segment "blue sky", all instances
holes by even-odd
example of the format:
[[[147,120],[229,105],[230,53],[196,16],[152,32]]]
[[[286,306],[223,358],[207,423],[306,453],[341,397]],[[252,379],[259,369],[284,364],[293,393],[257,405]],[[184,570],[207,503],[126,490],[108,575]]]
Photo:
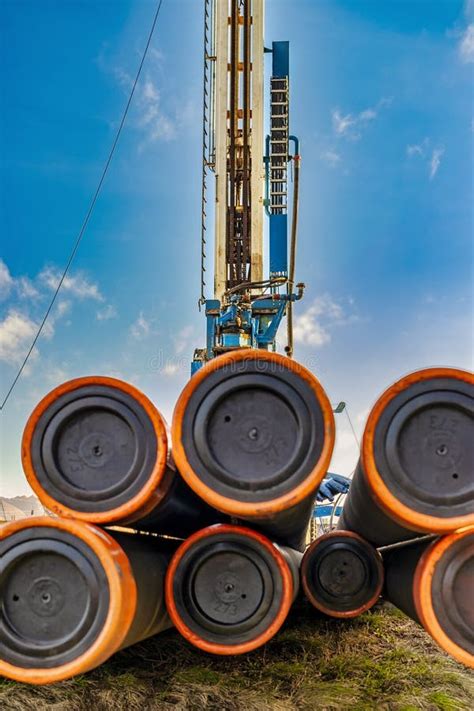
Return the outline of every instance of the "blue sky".
[[[291,129],[302,139],[302,186],[297,279],[307,283],[307,293],[296,312],[296,357],[316,371],[332,401],[346,400],[359,437],[369,408],[381,391],[396,378],[413,369],[437,364],[472,368],[472,225],[472,186],[474,26],[473,3],[451,0],[267,0],[265,41],[288,39],[291,43]],[[145,391],[170,419],[174,402],[187,379],[193,348],[204,344],[204,319],[196,307],[199,290],[200,161],[202,54],[202,3],[196,0],[165,0],[131,113],[91,222],[48,325],[21,380],[1,416],[2,438],[0,495],[28,493],[21,471],[20,440],[26,418],[41,396],[63,380],[87,374],[109,374],[132,381]],[[86,211],[113,138],[156,6],[149,1],[4,0],[1,5],[1,159],[0,374],[2,399],[30,342]],[[338,441],[332,469],[349,474],[357,461],[357,446],[345,414],[338,416]]]

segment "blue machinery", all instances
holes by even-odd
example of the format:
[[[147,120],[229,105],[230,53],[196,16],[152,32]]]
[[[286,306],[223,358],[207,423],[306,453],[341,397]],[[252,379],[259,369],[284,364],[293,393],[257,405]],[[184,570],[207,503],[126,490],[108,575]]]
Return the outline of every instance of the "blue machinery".
[[[196,349],[192,364],[192,373],[220,353],[244,347],[275,350],[277,332],[284,316],[288,317],[287,355],[292,356],[292,304],[303,297],[304,284],[294,284],[300,155],[298,138],[289,134],[289,42],[273,42],[271,49],[265,49],[263,42],[263,0],[205,0],[204,60],[202,235],[201,293],[200,306],[204,306],[207,324],[205,349]],[[216,176],[215,228],[214,299],[205,296],[206,257],[207,176],[211,170]],[[270,80],[269,129],[263,156],[263,53],[272,53],[272,75]],[[288,226],[288,168],[292,161],[294,168],[294,179],[291,242],[289,251]],[[269,219],[269,275],[263,278],[263,211]]]

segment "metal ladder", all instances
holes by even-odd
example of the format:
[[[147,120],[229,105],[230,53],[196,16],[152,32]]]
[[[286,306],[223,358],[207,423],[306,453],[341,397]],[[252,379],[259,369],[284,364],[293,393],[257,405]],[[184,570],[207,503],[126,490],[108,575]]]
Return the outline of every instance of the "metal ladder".
[[[288,159],[289,123],[289,90],[287,78],[271,78],[270,131],[269,182],[269,211],[273,214],[283,214],[287,213],[288,197]]]
[[[202,146],[202,176],[201,209],[201,285],[199,303],[200,307],[206,302],[205,293],[206,285],[205,274],[206,270],[207,220],[207,178],[208,170],[214,170],[215,164],[214,117],[215,83],[215,12],[216,0],[205,0],[204,13],[204,57],[203,80],[203,123]]]

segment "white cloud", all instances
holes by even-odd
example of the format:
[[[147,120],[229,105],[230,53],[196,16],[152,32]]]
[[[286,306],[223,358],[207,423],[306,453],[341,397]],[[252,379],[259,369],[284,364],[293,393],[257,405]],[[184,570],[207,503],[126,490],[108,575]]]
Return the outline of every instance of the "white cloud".
[[[172,376],[176,375],[179,371],[180,370],[180,366],[176,363],[169,362],[164,365],[164,366],[162,371],[164,375],[168,376]]]
[[[138,106],[140,113],[139,126],[145,130],[148,142],[154,142],[161,139],[167,141],[171,140],[176,137],[176,127],[175,123],[170,116],[166,114],[162,107],[161,93],[151,78],[147,77],[138,94]]]
[[[182,129],[190,126],[194,127],[198,125],[201,118],[201,114],[202,110],[196,100],[192,99],[181,101],[175,115],[178,129]]]
[[[313,346],[317,348],[324,346],[331,341],[331,331],[334,326],[341,325],[354,321],[356,317],[352,315],[349,316],[345,314],[343,307],[328,294],[323,294],[315,299],[311,306],[303,313],[296,317],[294,324],[294,339],[296,343]]]
[[[111,304],[107,304],[104,308],[97,311],[96,315],[97,321],[103,321],[113,319],[117,317],[117,311],[115,307]]]
[[[15,285],[19,296],[23,299],[28,299],[32,300],[40,297],[40,293],[31,280],[27,277],[21,277],[15,280]]]
[[[423,144],[414,144],[412,145],[408,145],[406,151],[408,156],[411,157],[416,155],[423,156],[425,148]]]
[[[433,180],[437,173],[441,162],[441,158],[444,153],[444,147],[438,147],[433,150],[430,161],[430,172],[429,174],[430,180]]]
[[[470,63],[474,62],[474,23],[470,23],[467,27],[461,38],[459,45],[459,53],[462,61],[466,63]]]
[[[43,368],[45,381],[46,380],[51,386],[55,386],[65,382],[71,378],[71,376],[65,364],[61,365],[54,363],[49,362],[44,364]]]
[[[194,331],[193,326],[189,325],[182,328],[174,338],[175,351],[176,355],[181,355],[186,349],[190,347],[190,339]]]
[[[325,150],[321,154],[321,159],[327,162],[331,167],[335,167],[341,162],[342,158],[340,154],[332,149]]]
[[[2,322],[0,322],[0,359],[10,365],[19,365],[24,358],[36,333],[38,326],[32,319],[16,310],[10,309]],[[52,337],[51,329],[45,333],[45,337]],[[35,348],[31,357],[35,358],[39,354]]]
[[[90,281],[83,272],[77,272],[74,274],[67,274],[60,289],[64,292],[68,292],[72,295],[76,296],[80,299],[91,299],[104,302],[104,298],[100,291],[98,284]],[[52,266],[48,266],[43,269],[39,276],[39,281],[53,291],[57,288],[60,280],[61,274],[60,270]]]
[[[191,124],[191,112],[193,126],[198,115],[194,102],[190,104],[174,93],[170,98],[169,102],[164,100],[157,77],[163,77],[165,70],[164,54],[158,49],[150,47],[148,54],[148,72],[140,81],[136,88],[131,119],[135,129],[142,133],[144,139],[137,144],[139,152],[143,151],[148,144],[160,141],[170,141],[176,138],[182,127]],[[128,95],[134,83],[134,78],[120,66],[110,62],[105,55],[105,48],[103,48],[96,60],[101,70],[112,76]]]
[[[294,339],[296,343],[300,343],[306,345],[311,345],[317,347],[321,347],[330,342],[331,338],[330,334],[327,329],[318,322],[311,307],[306,313],[298,317],[294,325]]]
[[[111,71],[120,85],[130,91],[133,85],[133,80],[131,76],[119,66],[114,66]],[[99,66],[107,71],[102,55],[99,58]]]
[[[148,53],[151,58],[155,60],[155,62],[159,65],[163,62],[164,58],[164,54],[160,50],[155,47],[150,47],[149,51]]]
[[[17,278],[13,278],[8,267],[3,260],[0,259],[0,300],[3,300],[10,296],[13,290],[14,289],[19,297],[23,299],[35,299],[40,296],[39,292],[30,279],[24,276]]]
[[[54,317],[56,319],[61,317],[66,314],[70,312],[72,306],[70,301],[68,300],[59,300],[56,306],[56,311]]]
[[[20,365],[27,353],[38,330],[41,321],[34,319],[28,314],[12,306],[0,325],[0,360],[12,365]],[[40,336],[50,341],[55,334],[55,328],[56,322],[70,311],[71,302],[66,300],[58,301],[54,310],[44,325]],[[29,360],[37,360],[39,356],[39,349],[35,346]],[[28,375],[29,370],[23,372]]]
[[[55,291],[59,283],[61,275],[60,269],[52,265],[46,266],[32,281],[28,276],[13,277],[5,263],[0,258],[0,297],[12,296],[14,292],[19,299],[35,302],[46,296],[46,291]],[[90,299],[103,302],[104,298],[99,288],[98,284],[88,278],[84,272],[79,271],[67,274],[61,286],[61,293],[68,292],[70,296],[74,296],[80,299]]]
[[[158,91],[151,80],[148,78],[143,87],[142,95],[145,100],[152,101],[159,101],[160,96]]]
[[[44,313],[45,304],[50,297],[50,292],[56,289],[60,276],[59,270],[53,266],[45,267],[33,281],[26,276],[12,277],[7,266],[0,259],[0,287],[4,287],[2,292],[8,299],[8,305],[0,323],[0,360],[13,366],[20,365],[30,348]],[[74,299],[90,299],[101,303],[104,299],[97,284],[81,273],[67,275],[63,283],[59,296],[42,330],[41,339],[51,339],[55,334],[56,323],[71,311]],[[30,363],[39,359],[39,348],[35,346],[30,356]],[[29,364],[23,373],[28,374],[31,369]]]
[[[14,281],[7,266],[4,261],[0,258],[0,299],[2,300],[6,298],[9,294],[13,285]]]
[[[136,321],[131,325],[130,330],[130,334],[134,339],[138,340],[142,340],[150,334],[151,330],[151,325],[144,315],[141,311]]]
[[[437,173],[441,163],[441,159],[446,150],[441,146],[436,146],[430,151],[430,138],[426,138],[420,143],[407,145],[406,152],[409,158],[419,157],[427,161],[430,180],[433,180]]]
[[[332,110],[332,124],[334,132],[339,136],[348,138],[352,140],[357,140],[361,138],[361,131],[366,127],[368,123],[376,119],[381,108],[385,106],[389,106],[392,102],[392,97],[384,97],[373,107],[369,107],[356,114],[349,113],[344,115],[341,113],[340,109],[336,108]]]
[[[374,109],[370,108],[361,112],[358,117],[360,121],[368,121],[373,120],[377,117],[377,113]]]
[[[332,112],[332,120],[334,131],[339,135],[345,135],[351,127],[356,124],[356,119],[350,114],[345,115],[347,116],[342,116],[339,109],[334,109]]]

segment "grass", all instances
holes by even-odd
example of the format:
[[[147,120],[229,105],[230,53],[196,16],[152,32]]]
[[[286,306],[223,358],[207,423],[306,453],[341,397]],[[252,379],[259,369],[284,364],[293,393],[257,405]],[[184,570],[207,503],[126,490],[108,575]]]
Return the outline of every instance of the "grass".
[[[378,606],[372,611],[352,621],[336,621],[323,618],[301,601],[295,608],[281,633],[263,648],[242,657],[213,657],[192,648],[174,632],[170,631],[123,651],[96,670],[69,681],[46,687],[31,687],[0,679],[0,707],[6,711],[153,711],[200,711],[204,709],[219,711],[267,711],[344,710],[411,711],[419,709],[453,711],[474,709],[474,674],[443,654],[417,625],[389,605]]]

